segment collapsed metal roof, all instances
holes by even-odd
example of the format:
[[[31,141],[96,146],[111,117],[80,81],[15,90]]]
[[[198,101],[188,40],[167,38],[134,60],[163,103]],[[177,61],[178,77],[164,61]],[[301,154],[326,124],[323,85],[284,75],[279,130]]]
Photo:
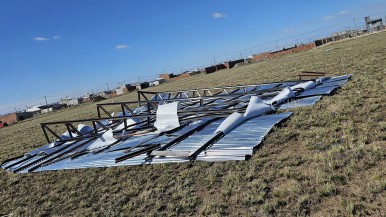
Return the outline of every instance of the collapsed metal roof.
[[[286,112],[287,109],[312,105],[316,103],[322,96],[331,94],[350,79],[351,75],[345,75],[336,77],[324,77],[314,80],[302,80],[212,88],[191,90],[157,92],[143,91],[138,91],[138,101],[114,103],[97,104],[98,118],[44,123],[40,124],[47,140],[47,144],[24,155],[12,158],[2,163],[1,167],[6,170],[17,173],[37,172],[51,170],[73,169],[161,163],[184,162],[197,160],[202,161],[215,161],[246,160],[252,155],[255,149],[269,132],[273,126],[291,116],[292,112]],[[54,126],[63,125],[68,130],[62,134],[56,131]],[[122,111],[116,115],[108,113],[109,108],[118,108]]]

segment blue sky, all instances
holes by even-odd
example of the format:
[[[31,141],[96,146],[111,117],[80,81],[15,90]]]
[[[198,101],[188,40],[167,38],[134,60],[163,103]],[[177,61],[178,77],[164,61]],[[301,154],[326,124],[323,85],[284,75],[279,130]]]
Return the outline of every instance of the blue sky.
[[[107,86],[114,87],[121,81],[131,82],[154,78],[162,72],[179,72],[200,67],[224,60],[247,56],[260,51],[270,50],[300,42],[306,42],[329,34],[333,32],[354,27],[354,17],[358,26],[364,25],[363,16],[380,13],[374,17],[386,17],[386,1],[347,0],[335,1],[303,1],[207,0],[203,1],[173,0],[164,1],[130,0],[125,1],[83,0],[37,0],[33,1],[7,0],[0,0],[0,78],[2,90],[0,94],[0,113],[14,110],[15,106],[25,110],[25,104],[30,106],[44,102],[44,95],[51,102],[66,96],[72,97],[90,90],[105,90]]]

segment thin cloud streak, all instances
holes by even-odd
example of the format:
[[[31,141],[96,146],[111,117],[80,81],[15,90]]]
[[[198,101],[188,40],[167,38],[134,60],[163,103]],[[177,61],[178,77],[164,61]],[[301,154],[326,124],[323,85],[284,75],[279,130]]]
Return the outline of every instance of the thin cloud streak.
[[[322,18],[322,19],[326,21],[335,19],[335,18],[339,16],[343,16],[349,14],[350,12],[346,10],[343,10],[339,12],[335,15],[329,15]]]
[[[39,41],[44,41],[51,40],[49,38],[41,37],[36,37],[32,40]]]
[[[345,10],[343,10],[339,12],[338,15],[344,15],[349,13],[349,11]]]
[[[62,38],[61,36],[55,35],[54,36],[50,38],[46,37],[37,37],[33,38],[33,40],[41,42],[44,41],[54,40],[58,40]]]
[[[223,13],[216,12],[212,14],[212,17],[216,19],[225,18],[227,17],[227,15]]]
[[[281,30],[286,33],[291,32],[295,30],[294,28],[286,28]]]
[[[325,21],[333,19],[335,17],[331,16],[326,16],[322,18],[324,19],[322,20],[327,20]]]
[[[119,44],[115,46],[115,49],[120,50],[124,49],[128,49],[131,48],[127,45],[123,44]]]

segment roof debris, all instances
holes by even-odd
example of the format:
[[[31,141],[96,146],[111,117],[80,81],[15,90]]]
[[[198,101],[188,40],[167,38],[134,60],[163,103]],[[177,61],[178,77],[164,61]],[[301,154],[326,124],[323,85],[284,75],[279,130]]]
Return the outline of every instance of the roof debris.
[[[348,81],[352,75],[346,75],[335,77],[327,77],[311,80],[299,80],[251,85],[209,88],[205,89],[160,92],[138,91],[138,101],[131,102],[97,104],[98,118],[45,123],[41,124],[45,136],[47,140],[47,144],[26,154],[7,160],[0,165],[3,169],[16,173],[23,173],[53,170],[88,168],[162,163],[185,162],[196,160],[203,161],[215,161],[246,160],[252,155],[254,150],[262,141],[274,125],[290,117],[293,112],[281,112],[287,109],[313,105],[325,95],[329,95]],[[119,106],[121,111],[118,115],[110,114],[106,108]],[[55,131],[57,125],[62,125],[68,130],[64,133]],[[136,103],[138,108],[129,108]],[[55,140],[49,139],[55,136]]]

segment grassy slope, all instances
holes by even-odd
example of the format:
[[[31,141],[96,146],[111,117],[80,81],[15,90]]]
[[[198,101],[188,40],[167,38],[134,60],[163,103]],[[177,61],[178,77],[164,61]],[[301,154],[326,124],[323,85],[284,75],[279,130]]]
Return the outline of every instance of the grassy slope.
[[[386,177],[385,112],[386,32],[316,48],[306,52],[286,56],[230,70],[224,70],[208,75],[201,75],[153,88],[155,90],[184,89],[296,79],[296,74],[302,70],[327,71],[337,75],[351,73],[355,77],[333,96],[325,97],[313,107],[294,109],[294,115],[280,127],[274,129],[254,155],[251,160],[243,162],[208,163],[198,162],[190,163],[124,167],[35,173],[22,175],[1,171],[0,214],[33,215],[81,215],[94,213],[104,215],[132,214],[205,215],[214,214],[255,215],[331,215],[368,214],[377,216],[386,213]],[[18,155],[44,144],[44,139],[39,127],[39,122],[96,116],[93,103],[20,123],[0,130],[0,161]],[[113,100],[135,99],[135,95],[131,94]]]

